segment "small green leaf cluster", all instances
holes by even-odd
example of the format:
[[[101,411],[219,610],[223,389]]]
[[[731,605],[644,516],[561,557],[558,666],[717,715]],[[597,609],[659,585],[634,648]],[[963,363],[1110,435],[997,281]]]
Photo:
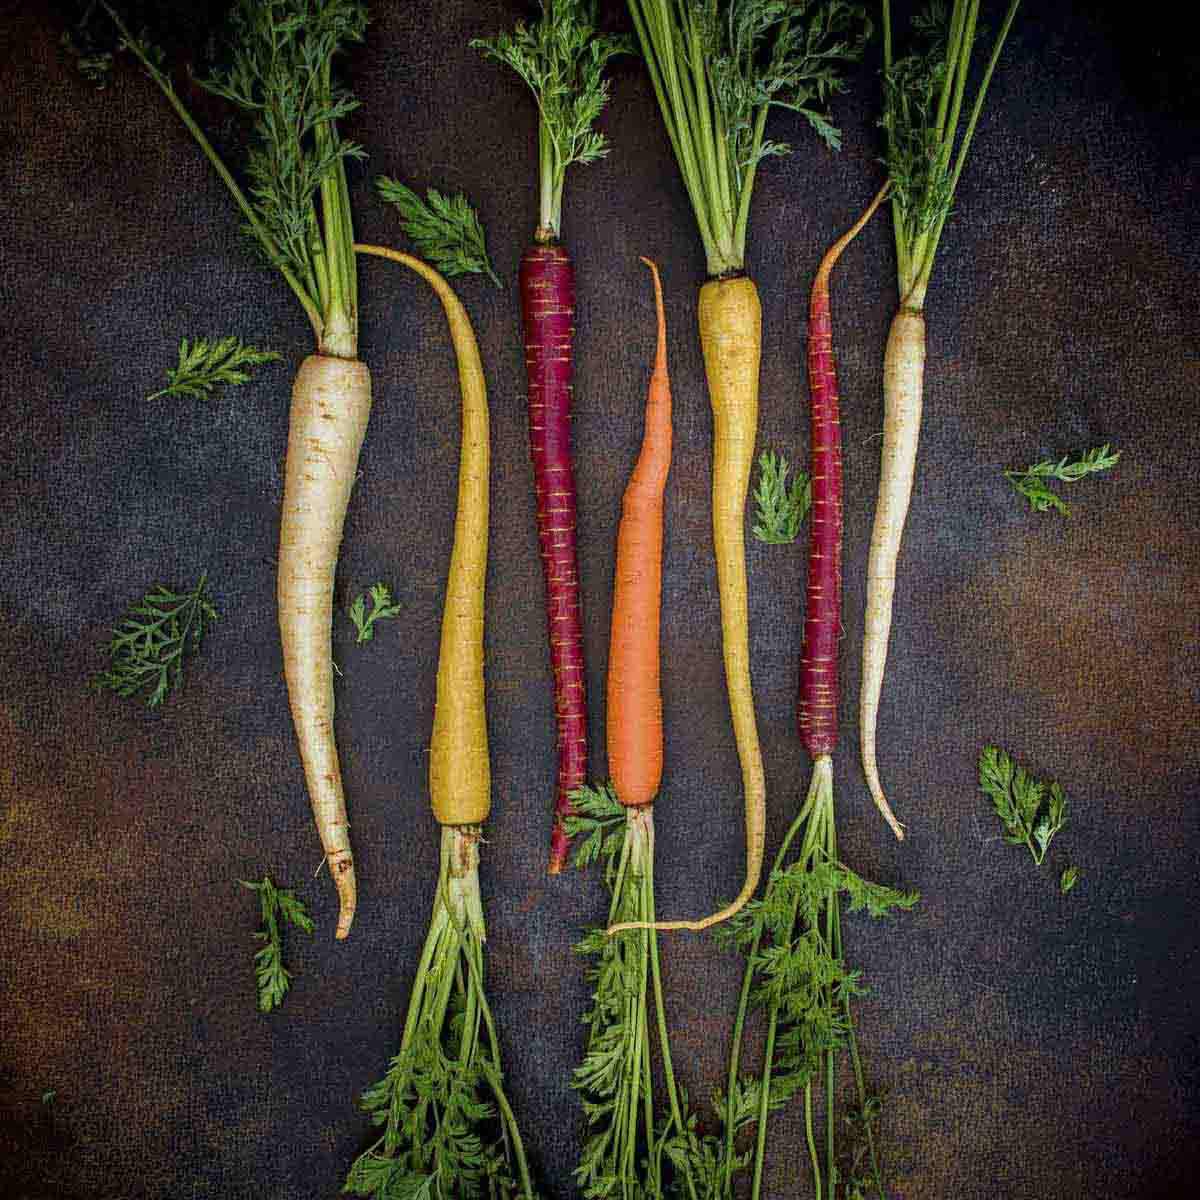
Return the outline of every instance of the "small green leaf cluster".
[[[401,611],[400,604],[393,604],[390,589],[382,583],[377,583],[368,588],[372,607],[370,612],[366,613],[366,596],[360,595],[352,602],[347,611],[357,631],[356,643],[360,644],[373,639],[375,622],[382,619],[390,619],[398,617]]]
[[[539,136],[542,172],[542,222],[555,237],[560,233],[562,189],[566,170],[570,165],[592,163],[608,154],[607,138],[593,126],[609,99],[610,83],[604,76],[605,66],[615,56],[633,51],[628,38],[597,32],[595,0],[543,0],[541,18],[532,23],[518,22],[512,33],[471,40],[470,45],[514,69],[534,94],[540,114]]]
[[[991,799],[997,815],[1005,827],[1004,840],[1010,844],[1027,846],[1036,865],[1041,865],[1053,838],[1065,825],[1065,795],[1059,783],[1047,783],[1033,778],[1021,767],[1015,765],[1011,757],[999,747],[988,745],[981,752],[978,764],[980,790]]]
[[[605,881],[611,892],[614,883],[622,845],[625,837],[626,813],[610,784],[604,784],[594,787],[586,784],[570,794],[574,811],[565,819],[565,833],[575,841],[575,865],[581,870],[596,862],[603,861],[605,869]]]
[[[801,525],[811,506],[811,480],[805,471],[798,470],[789,487],[787,480],[790,468],[786,458],[767,450],[759,458],[759,480],[754,491],[757,521],[752,531],[760,541],[770,544],[789,544],[795,541]]]
[[[1065,482],[1074,482],[1088,475],[1104,471],[1114,467],[1120,458],[1120,451],[1112,452],[1108,443],[1084,453],[1078,460],[1071,461],[1068,455],[1058,460],[1046,460],[1029,466],[1022,471],[1006,471],[1005,476],[1019,494],[1028,500],[1033,512],[1040,513],[1054,509],[1068,517],[1071,511],[1059,495],[1046,486],[1045,480],[1050,479]]]
[[[269,1013],[279,1006],[289,988],[292,976],[282,963],[281,919],[310,935],[315,927],[303,904],[290,889],[278,889],[267,875],[260,881],[239,881],[245,887],[258,893],[263,927],[253,936],[265,944],[255,953],[255,969],[260,1011]]]
[[[201,399],[207,397],[219,386],[234,386],[246,383],[251,376],[248,368],[282,358],[278,352],[260,349],[247,345],[235,334],[217,339],[199,337],[192,340],[183,337],[179,350],[177,368],[167,368],[168,386],[148,396],[148,401],[167,396]]]
[[[178,594],[157,584],[130,610],[116,630],[107,648],[110,665],[90,682],[92,690],[108,689],[123,697],[131,697],[149,687],[145,702],[151,708],[158,706],[171,690],[180,690],[184,679],[185,656],[199,649],[206,622],[217,620],[217,612],[207,594],[207,576],[204,572],[193,590]]]
[[[376,188],[381,198],[397,208],[404,231],[413,242],[421,256],[448,277],[471,273],[484,273],[501,287],[487,253],[484,232],[478,216],[463,193],[445,196],[433,188],[427,189],[425,201],[402,182],[386,176],[376,178]]]

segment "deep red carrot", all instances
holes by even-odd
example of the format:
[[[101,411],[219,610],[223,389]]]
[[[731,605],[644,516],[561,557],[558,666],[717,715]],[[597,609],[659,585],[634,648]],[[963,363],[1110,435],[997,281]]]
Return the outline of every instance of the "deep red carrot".
[[[811,516],[804,633],[802,647],[798,722],[801,739],[814,761],[836,749],[838,733],[838,653],[842,582],[842,462],[838,384],[833,350],[829,279],[839,256],[876,211],[887,192],[886,184],[854,226],[831,246],[820,264],[810,295],[807,354],[811,432]]]
[[[535,94],[539,116],[539,217],[535,245],[521,257],[520,281],[526,352],[530,437],[537,497],[537,518],[544,572],[558,739],[558,773],[549,873],[561,873],[570,849],[564,819],[574,811],[568,794],[584,785],[587,771],[586,683],[582,646],[580,593],[576,553],[576,502],[570,437],[575,289],[572,260],[560,244],[564,175],[571,164],[592,162],[607,154],[606,137],[591,126],[609,99],[609,86],[602,73],[610,57],[631,50],[626,39],[597,32],[595,5],[574,0],[546,1],[537,20],[517,23],[514,32],[472,41],[470,45],[513,68]]]
[[[551,660],[553,670],[558,747],[557,793],[549,870],[556,874],[565,863],[569,846],[563,820],[572,810],[568,794],[585,783],[587,771],[586,683],[582,644],[581,607],[576,548],[576,493],[571,450],[570,421],[573,392],[574,271],[569,255],[560,244],[539,244],[522,255],[520,285],[526,344],[529,435],[535,482],[539,540],[544,573]]]
[[[810,296],[807,354],[811,431],[811,509],[805,619],[800,675],[799,728],[802,742],[812,757],[831,754],[837,745],[838,663],[842,577],[842,463],[838,385],[833,351],[829,285],[830,273],[844,249],[875,212],[886,191],[884,187],[858,222],[829,249],[818,269]]]

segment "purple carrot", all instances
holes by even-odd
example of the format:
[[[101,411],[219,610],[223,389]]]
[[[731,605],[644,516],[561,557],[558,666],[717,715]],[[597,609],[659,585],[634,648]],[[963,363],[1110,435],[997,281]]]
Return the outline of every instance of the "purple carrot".
[[[543,243],[530,248],[521,259],[520,284],[526,351],[529,432],[536,491],[538,530],[545,582],[551,662],[553,668],[558,746],[558,779],[549,871],[557,874],[566,862],[569,846],[564,819],[572,812],[570,793],[587,782],[586,682],[583,657],[580,592],[576,551],[576,494],[571,449],[570,422],[573,393],[574,271],[569,255],[561,245]]]
[[[807,353],[811,417],[811,509],[805,621],[801,663],[798,725],[801,739],[814,761],[833,753],[838,738],[838,644],[840,632],[842,529],[842,465],[838,386],[833,351],[829,285],[830,275],[840,255],[874,213],[887,191],[883,188],[857,223],[830,247],[820,265],[811,290]]]

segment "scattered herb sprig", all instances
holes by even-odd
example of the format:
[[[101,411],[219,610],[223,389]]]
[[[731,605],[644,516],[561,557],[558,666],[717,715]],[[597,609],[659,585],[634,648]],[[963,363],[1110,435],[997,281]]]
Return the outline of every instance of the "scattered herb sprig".
[[[369,593],[372,607],[370,612],[366,613],[366,596],[360,594],[349,607],[348,613],[357,630],[356,642],[360,644],[372,640],[374,633],[374,625],[377,620],[394,618],[400,615],[401,605],[392,603],[390,588],[380,582],[370,586]]]
[[[148,401],[167,396],[201,399],[210,395],[219,386],[235,386],[247,382],[251,376],[248,369],[282,358],[278,352],[259,349],[245,344],[235,334],[217,339],[198,337],[194,339],[182,338],[179,350],[177,367],[167,369],[168,386],[148,396]]]
[[[759,480],[754,492],[757,509],[757,522],[753,527],[753,533],[761,541],[768,544],[789,544],[795,541],[803,521],[811,506],[811,480],[804,470],[798,469],[789,487],[787,478],[791,468],[784,456],[767,450],[759,458]]]
[[[285,920],[294,927],[310,935],[313,931],[314,925],[303,904],[290,889],[278,889],[267,875],[260,881],[239,881],[244,887],[257,893],[259,897],[263,927],[253,935],[264,943],[254,956],[259,1008],[264,1013],[270,1012],[279,1006],[289,988],[292,975],[283,965],[280,921]]]
[[[1056,782],[1049,783],[1035,779],[1021,767],[1015,765],[1009,754],[997,746],[984,746],[979,758],[978,767],[980,788],[991,800],[998,816],[1005,827],[1004,840],[1010,844],[1027,846],[1035,864],[1041,865],[1054,836],[1065,826],[1065,797],[1062,787]]]
[[[386,176],[376,178],[376,188],[381,198],[398,209],[403,229],[422,256],[445,275],[451,277],[467,273],[485,273],[498,287],[502,285],[493,268],[487,252],[484,232],[477,213],[463,194],[445,195],[432,188],[427,190],[425,200],[401,182]]]
[[[1108,443],[1083,454],[1079,459],[1072,461],[1067,455],[1058,460],[1047,460],[1033,464],[1021,471],[1007,470],[1004,474],[1017,492],[1029,501],[1032,512],[1043,513],[1053,508],[1065,516],[1070,516],[1070,509],[1057,493],[1046,486],[1046,479],[1070,483],[1089,475],[1107,470],[1115,466],[1121,456],[1119,451],[1111,451]]]
[[[1079,870],[1074,866],[1067,866],[1062,872],[1060,878],[1060,891],[1062,895],[1067,895],[1075,888],[1079,880]]]
[[[205,572],[190,592],[176,593],[159,584],[154,586],[128,613],[115,631],[107,650],[109,657],[109,667],[91,681],[92,690],[110,690],[122,697],[131,697],[149,687],[145,702],[150,709],[158,706],[171,690],[178,691],[183,683],[186,656],[199,648],[206,623],[217,619],[218,614],[209,597]]]

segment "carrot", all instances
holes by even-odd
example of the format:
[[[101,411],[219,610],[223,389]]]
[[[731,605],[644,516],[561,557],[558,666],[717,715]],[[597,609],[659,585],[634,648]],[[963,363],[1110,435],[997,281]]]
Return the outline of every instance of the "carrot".
[[[699,330],[714,420],[713,463],[713,523],[727,692],[742,778],[745,811],[746,865],[743,886],[733,902],[703,920],[659,922],[657,929],[703,929],[734,916],[752,896],[760,877],[765,836],[765,782],[752,695],[744,538],[744,511],[756,436],[762,314],[755,285],[745,274],[748,214],[757,164],[772,149],[764,141],[766,118],[772,103],[801,108],[832,149],[840,143],[837,130],[811,107],[812,89],[796,92],[797,80],[822,80],[817,91],[822,97],[840,88],[840,63],[860,57],[867,33],[859,11],[829,0],[806,6],[770,5],[751,22],[736,4],[666,5],[646,0],[629,0],[630,12],[696,220],[711,276],[700,292]]]
[[[917,31],[920,44],[909,57],[893,59],[889,2],[884,0],[884,127],[887,140],[886,165],[891,186],[900,304],[889,333],[884,365],[884,430],[879,489],[869,555],[859,714],[862,766],[874,801],[898,839],[904,836],[882,788],[877,762],[877,722],[890,634],[898,557],[914,482],[922,404],[925,351],[924,306],[937,249],[994,70],[1020,1],[1010,0],[955,154],[972,54],[977,32],[980,0],[954,0],[944,29],[923,20]]]
[[[807,356],[810,398],[812,506],[798,720],[802,740],[814,763],[808,794],[777,855],[762,905],[735,925],[734,938],[747,958],[734,1026],[719,1161],[722,1195],[734,1195],[733,1175],[747,1163],[735,1150],[735,1134],[741,1124],[756,1123],[750,1200],[762,1196],[768,1118],[779,1099],[803,1088],[807,1139],[814,1196],[834,1195],[837,1176],[835,1089],[837,1055],[848,1049],[853,1064],[860,1113],[869,1114],[849,998],[861,991],[844,961],[840,917],[841,893],[846,892],[860,905],[865,891],[871,888],[871,912],[911,907],[917,897],[864,882],[839,861],[834,811],[832,754],[838,738],[838,647],[840,620],[843,508],[839,398],[832,339],[829,280],[840,255],[878,208],[887,190],[886,184],[857,223],[828,250],[817,272],[810,297]],[[766,1010],[766,1043],[760,1077],[751,1081],[741,1076],[741,1048],[749,1008],[761,1004]],[[881,1200],[884,1192],[874,1131],[868,1114],[862,1122],[869,1156],[860,1186],[873,1183]],[[813,1133],[814,1083],[824,1077],[825,1153],[820,1155]],[[737,1102],[752,1089],[757,1102],[748,1123]],[[802,831],[799,855],[784,869],[789,850]]]
[[[472,40],[471,45],[512,68],[534,93],[538,109],[539,218],[534,243],[522,256],[519,275],[528,385],[528,422],[536,497],[536,515],[543,570],[557,729],[558,769],[548,872],[560,874],[570,852],[565,820],[573,811],[569,793],[583,785],[587,774],[587,718],[580,587],[576,548],[576,492],[570,434],[575,306],[574,268],[569,253],[560,242],[564,178],[569,165],[594,161],[607,153],[606,138],[592,127],[610,94],[603,72],[608,59],[629,49],[626,39],[597,33],[593,0],[543,0],[541,17],[530,25],[519,21],[513,33]]]
[[[345,163],[362,151],[339,137],[337,121],[357,104],[333,79],[332,60],[348,44],[364,40],[366,8],[353,0],[278,0],[270,5],[238,0],[232,11],[231,62],[204,85],[252,115],[255,142],[247,165],[252,187],[244,192],[188,110],[150,43],[133,35],[111,7],[104,5],[121,35],[121,48],[132,53],[175,111],[226,186],[268,258],[276,266],[302,306],[317,340],[317,353],[304,360],[293,385],[279,550],[278,607],[285,677],[306,783],[322,845],[340,898],[336,938],[348,935],[356,905],[356,885],[346,806],[334,733],[331,630],[333,585],[344,520],[370,407],[370,375],[358,358],[358,299]]]
[[[430,761],[430,792],[434,817],[442,826],[439,876],[428,935],[412,988],[400,1046],[383,1079],[363,1093],[362,1105],[383,1133],[352,1165],[344,1190],[382,1200],[400,1188],[431,1195],[452,1181],[455,1194],[476,1195],[493,1186],[498,1175],[515,1176],[504,1194],[534,1200],[534,1191],[524,1145],[503,1084],[497,1031],[484,986],[485,926],[478,877],[481,826],[490,809],[490,774],[483,672],[484,602],[488,538],[490,448],[487,391],[477,342],[467,313],[445,278],[422,260],[384,246],[356,244],[357,253],[384,258],[410,268],[430,284],[444,308],[457,361],[462,404],[462,436],[455,529],[444,604]],[[430,1104],[430,1096],[452,1096],[451,1103]]]
[[[340,907],[336,938],[346,937],[356,909],[356,882],[341,773],[333,730],[334,700],[331,634],[334,579],[342,530],[371,404],[369,371],[361,362],[315,354],[305,359],[295,379],[290,417],[278,560],[278,608],[285,677],[308,789],[324,853],[339,895]]]
[[[670,383],[667,368],[665,319],[661,283],[656,265],[649,258],[641,258],[653,273],[657,318],[657,349],[647,397],[644,436],[640,455],[625,492],[618,535],[607,688],[607,744],[610,774],[620,803],[633,807],[650,804],[658,793],[663,767],[663,731],[660,677],[660,626],[663,532],[663,496],[670,465],[672,442]]]
[[[672,451],[671,396],[667,369],[666,328],[661,284],[656,264],[643,257],[654,278],[658,343],[647,396],[642,447],[624,495],[618,533],[607,691],[607,729],[611,787],[578,789],[572,797],[576,810],[567,819],[567,832],[586,834],[577,856],[581,866],[598,857],[608,859],[605,877],[611,891],[607,930],[595,929],[575,948],[601,960],[588,976],[595,981],[594,1006],[584,1019],[590,1028],[585,1059],[575,1073],[575,1087],[584,1094],[590,1134],[575,1174],[585,1200],[637,1195],[662,1196],[664,1160],[673,1165],[683,1185],[672,1192],[698,1200],[691,1163],[660,1149],[669,1139],[689,1136],[671,1057],[657,939],[646,927],[654,922],[654,805],[663,771],[663,732],[660,678],[660,633],[664,495]],[[655,1120],[652,1094],[650,1025],[657,1023],[657,1041],[669,1111],[664,1124]]]

